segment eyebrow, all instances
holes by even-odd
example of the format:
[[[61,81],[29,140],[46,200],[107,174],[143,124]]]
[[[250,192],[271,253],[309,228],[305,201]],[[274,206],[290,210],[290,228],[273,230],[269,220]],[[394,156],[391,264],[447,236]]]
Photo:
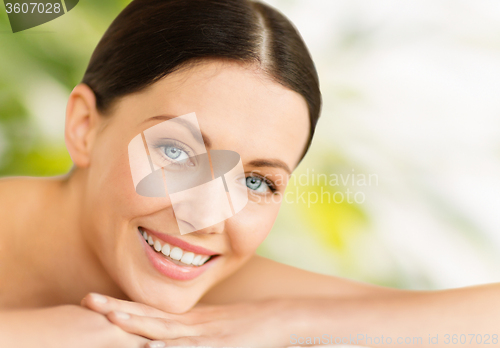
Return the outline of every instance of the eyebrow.
[[[159,116],[154,116],[145,120],[143,123],[153,120],[170,120],[174,122],[178,123],[186,127],[190,132],[197,142],[204,145],[209,148],[213,145],[209,137],[204,134],[200,129],[190,122],[184,119],[177,116],[171,115],[157,115]],[[199,137],[201,132],[201,138]]]
[[[289,167],[286,163],[278,159],[259,159],[257,160],[253,160],[249,162],[248,163],[249,166],[260,167],[267,167],[280,168],[284,170],[289,174],[291,175],[292,172]]]

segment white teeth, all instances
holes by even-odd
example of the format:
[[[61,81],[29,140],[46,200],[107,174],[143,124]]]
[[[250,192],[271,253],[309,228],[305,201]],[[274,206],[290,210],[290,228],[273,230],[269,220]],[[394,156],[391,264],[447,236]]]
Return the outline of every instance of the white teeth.
[[[183,253],[182,249],[178,248],[179,247],[175,247],[171,250],[170,255],[170,257],[175,260],[180,260],[182,258],[183,254]]]
[[[193,260],[192,263],[193,265],[198,266],[199,264],[200,259],[201,261],[202,256],[200,255],[196,255]]]
[[[170,254],[170,248],[169,244],[165,244],[162,248],[161,251],[165,256],[169,256]]]
[[[194,257],[194,253],[190,252],[185,252],[180,260],[181,262],[186,264],[189,265],[193,262]]]
[[[164,255],[188,265],[201,266],[211,257],[206,255],[198,255],[191,252],[187,252],[178,247],[172,247],[167,243],[163,244],[158,240],[154,240],[152,236],[150,236],[143,230],[139,227],[139,231],[148,244],[151,245],[156,252],[160,252]]]
[[[199,261],[199,265],[203,265],[210,257],[211,256],[205,256]]]

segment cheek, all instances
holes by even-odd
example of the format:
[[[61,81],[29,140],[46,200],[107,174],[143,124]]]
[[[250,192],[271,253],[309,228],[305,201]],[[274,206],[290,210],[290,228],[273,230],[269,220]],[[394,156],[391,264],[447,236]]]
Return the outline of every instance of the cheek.
[[[254,202],[249,202],[247,206],[240,212],[232,218],[228,220],[227,232],[230,239],[232,250],[235,256],[242,257],[247,256],[254,253],[258,246],[262,243],[269,233],[275,221],[279,211],[280,203],[259,204]]]
[[[127,152],[116,150],[113,154],[109,153],[102,153],[92,164],[89,179],[89,194],[92,198],[90,203],[94,206],[94,210],[98,211],[103,219],[109,218],[122,220],[131,220],[135,218],[148,215],[163,209],[168,209],[171,205],[169,197],[161,198],[144,197],[136,193],[132,178],[131,170]]]

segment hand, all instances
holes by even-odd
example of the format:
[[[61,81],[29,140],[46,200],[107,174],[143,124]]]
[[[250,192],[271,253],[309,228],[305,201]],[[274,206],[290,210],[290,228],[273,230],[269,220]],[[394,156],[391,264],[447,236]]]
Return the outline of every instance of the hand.
[[[167,346],[178,346],[189,345],[193,346],[234,347],[283,347],[287,346],[290,331],[287,326],[289,315],[284,315],[290,303],[282,300],[270,300],[219,306],[198,305],[191,310],[183,314],[170,314],[144,304],[120,300],[106,296],[94,294],[89,294],[82,301],[82,305],[99,313],[106,315],[110,321],[128,333],[142,336],[155,341],[147,343],[145,347],[156,348]]]
[[[10,311],[0,313],[0,347],[46,347],[61,348],[65,347],[80,348],[92,347],[97,348],[142,348],[149,340],[145,338],[126,332],[108,321],[103,315],[76,305],[64,305],[60,306],[30,310]]]

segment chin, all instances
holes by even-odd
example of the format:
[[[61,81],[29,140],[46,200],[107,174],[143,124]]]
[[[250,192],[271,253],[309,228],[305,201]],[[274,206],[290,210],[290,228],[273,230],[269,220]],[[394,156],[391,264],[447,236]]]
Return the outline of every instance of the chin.
[[[227,271],[228,256],[215,254],[203,250],[203,248],[190,250],[190,246],[182,245],[176,245],[177,241],[173,240],[166,241],[164,236],[158,234],[151,230],[135,226],[120,233],[123,238],[118,238],[119,242],[112,247],[116,252],[108,266],[108,272],[128,298],[132,301],[142,303],[169,313],[180,314],[188,311],[195,306],[208,290],[222,278]],[[186,260],[169,253],[165,253],[165,249],[173,250],[175,246],[194,255],[189,265]],[[200,254],[204,257],[196,257]]]
[[[181,314],[186,312],[196,305],[205,292],[199,286],[186,289],[170,284],[163,284],[154,279],[145,279],[139,284],[136,283],[126,291],[127,294],[132,301],[142,303],[169,313],[176,314]]]
[[[180,314],[187,312],[199,301],[214,282],[214,273],[219,267],[208,269],[197,277],[187,280],[174,279],[167,276],[155,267],[145,253],[144,246],[129,253],[128,262],[123,262],[126,253],[121,253],[117,258],[122,260],[119,264],[114,273],[120,288],[127,296],[131,301],[142,303],[169,313]],[[131,253],[135,257],[130,257]]]

